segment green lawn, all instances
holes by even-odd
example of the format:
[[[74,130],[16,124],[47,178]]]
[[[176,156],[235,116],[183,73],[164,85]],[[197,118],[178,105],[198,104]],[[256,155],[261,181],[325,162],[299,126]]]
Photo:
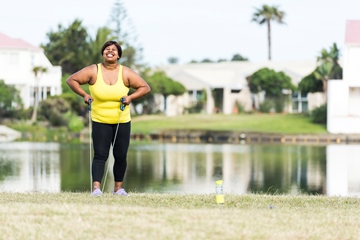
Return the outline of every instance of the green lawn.
[[[318,124],[311,123],[309,118],[303,115],[297,114],[265,114],[256,113],[252,114],[225,115],[221,114],[208,115],[200,114],[192,114],[169,117],[162,115],[141,115],[132,117],[132,133],[137,134],[143,134],[147,135],[151,133],[158,133],[164,130],[192,130],[215,131],[229,131],[253,133],[267,133],[290,134],[322,134],[327,133],[326,126]],[[57,141],[62,142],[79,141],[76,133],[69,132],[65,126],[61,127],[45,127],[43,122],[36,125],[29,125],[23,122],[15,123],[8,126],[23,133],[21,141]],[[83,133],[87,133],[88,127],[85,127]]]
[[[318,124],[311,123],[309,118],[305,116],[296,114],[250,114],[228,115],[216,114],[212,115],[192,114],[169,117],[158,115],[150,115],[136,116],[132,118],[132,132],[148,134],[152,132],[158,132],[162,130],[211,130],[234,131],[239,131],[265,133],[301,134],[320,134],[327,133],[326,126]]]

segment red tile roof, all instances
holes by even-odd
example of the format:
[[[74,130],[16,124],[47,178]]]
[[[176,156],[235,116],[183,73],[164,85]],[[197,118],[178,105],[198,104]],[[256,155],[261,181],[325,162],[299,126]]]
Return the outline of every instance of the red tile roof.
[[[360,43],[360,20],[348,20],[346,23],[345,44],[353,43]]]
[[[0,33],[0,48],[16,48],[38,50],[41,48],[37,47],[36,47],[26,42],[21,39],[17,39],[9,37],[4,34]]]

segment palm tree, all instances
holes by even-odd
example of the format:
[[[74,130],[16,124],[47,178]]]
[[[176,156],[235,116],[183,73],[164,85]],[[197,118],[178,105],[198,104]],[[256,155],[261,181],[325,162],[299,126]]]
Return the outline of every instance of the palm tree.
[[[319,56],[317,58],[317,63],[318,65],[314,73],[316,77],[322,80],[323,84],[323,89],[325,97],[327,98],[327,88],[328,80],[331,79],[342,79],[342,69],[339,63],[340,50],[338,48],[336,44],[335,42],[330,49],[328,52],[326,49],[322,49]]]
[[[284,24],[283,19],[285,15],[285,13],[284,12],[279,10],[278,7],[274,6],[263,5],[262,8],[256,8],[255,7],[256,11],[253,15],[253,17],[252,21],[259,23],[260,25],[265,23],[267,24],[268,34],[268,60],[271,60],[271,23],[270,25],[271,20],[276,20],[279,24]]]
[[[112,30],[106,27],[100,27],[102,28],[98,28],[96,35],[94,39],[90,38],[89,44],[90,48],[89,50],[90,52],[89,54],[91,58],[91,62],[95,63],[99,63],[103,61],[103,58],[101,53],[100,52],[101,48],[106,41],[116,39],[115,35],[112,34]]]
[[[34,66],[32,70],[34,74],[35,78],[35,90],[34,103],[32,116],[30,121],[33,123],[36,121],[37,117],[37,113],[38,99],[39,83],[41,76],[41,74],[47,72],[47,68],[40,66]]]
[[[329,78],[332,79],[342,79],[342,69],[339,63],[340,51],[338,48],[336,43],[333,43],[328,52],[326,49],[322,49],[320,53],[320,56],[317,57],[317,61],[319,64],[328,63],[326,62],[332,63],[332,67],[330,72],[329,74]]]

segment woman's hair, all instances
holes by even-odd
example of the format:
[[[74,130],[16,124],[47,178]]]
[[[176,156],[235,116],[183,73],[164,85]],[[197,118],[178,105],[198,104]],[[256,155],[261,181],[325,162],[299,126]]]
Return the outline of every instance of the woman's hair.
[[[102,56],[105,49],[106,48],[111,45],[115,45],[118,51],[119,56],[119,60],[121,58],[122,54],[122,49],[120,45],[115,41],[106,41],[101,50],[101,56]]]

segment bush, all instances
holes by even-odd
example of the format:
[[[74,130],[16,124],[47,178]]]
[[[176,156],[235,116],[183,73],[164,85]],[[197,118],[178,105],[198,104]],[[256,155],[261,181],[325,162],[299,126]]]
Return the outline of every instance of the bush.
[[[71,110],[73,111],[78,115],[84,117],[86,117],[88,110],[87,106],[84,102],[84,99],[81,97],[75,94],[71,93],[64,93],[59,97],[61,97],[67,101],[69,104],[70,102]]]
[[[49,121],[52,126],[67,126],[69,121],[69,119],[66,115],[66,113],[71,111],[71,109],[70,105],[67,101],[62,98],[58,97],[53,97],[45,100],[40,103],[40,109],[39,113],[45,120]]]
[[[236,102],[235,102],[238,113],[244,113],[245,112],[245,108],[242,103],[236,100]]]
[[[324,124],[328,123],[327,122],[327,105],[325,104],[321,106],[316,108],[311,111],[310,118],[313,123]]]
[[[266,99],[259,105],[259,108],[260,112],[265,113],[269,113],[272,108],[272,102],[270,100]]]
[[[70,118],[69,125],[69,127],[68,125],[70,131],[73,132],[80,132],[84,127],[84,122],[81,117],[78,116],[74,114],[72,114]]]
[[[190,113],[200,113],[203,109],[203,103],[201,102],[196,102],[196,103],[189,107],[186,107],[184,108],[185,112]]]
[[[285,101],[284,99],[279,97],[280,98],[274,99],[274,104],[275,112],[278,113],[282,113],[284,110],[285,105]]]

